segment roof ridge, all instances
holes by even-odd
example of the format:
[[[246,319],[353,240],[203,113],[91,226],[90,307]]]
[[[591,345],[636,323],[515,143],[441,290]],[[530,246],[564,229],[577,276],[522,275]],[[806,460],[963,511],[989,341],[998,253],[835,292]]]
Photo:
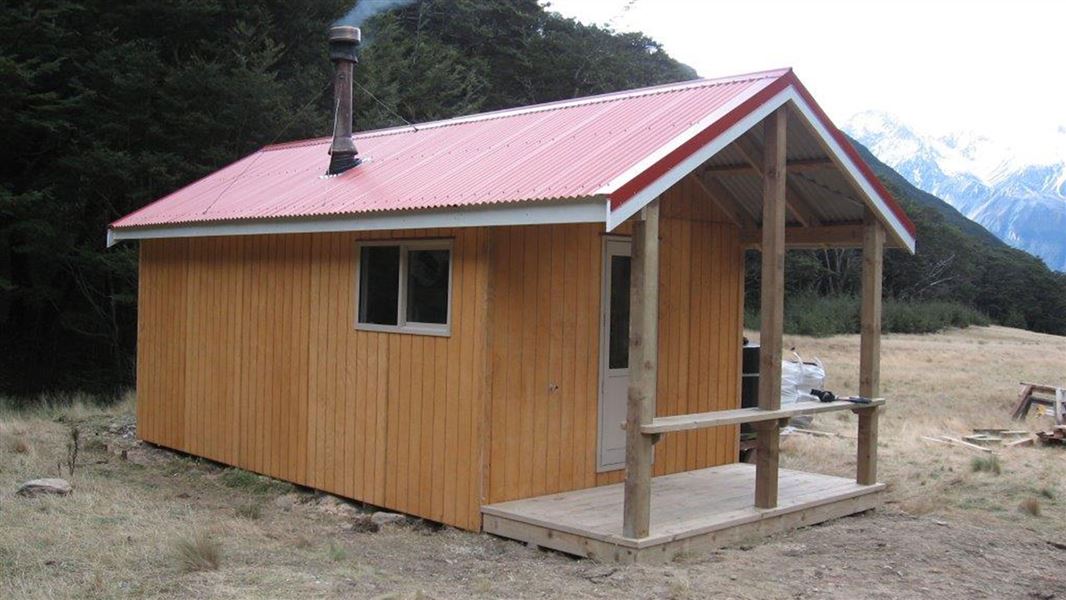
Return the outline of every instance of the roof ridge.
[[[416,124],[413,126],[420,130],[495,119],[586,105],[678,91],[701,87],[708,87],[781,77],[791,71],[791,67],[716,78],[701,78],[624,90],[549,102],[508,108]],[[388,128],[360,132],[354,137],[375,137],[410,131],[411,126],[399,126]]]
[[[411,132],[413,128],[417,131],[511,117],[551,110],[555,110],[671,92],[682,91],[694,88],[733,84],[781,77],[792,71],[790,67],[715,78],[701,78],[568,99],[530,105],[514,107],[421,123],[357,132],[353,137],[357,140]],[[268,151],[323,144],[329,141],[330,137],[323,137],[286,142],[265,146],[260,150]]]

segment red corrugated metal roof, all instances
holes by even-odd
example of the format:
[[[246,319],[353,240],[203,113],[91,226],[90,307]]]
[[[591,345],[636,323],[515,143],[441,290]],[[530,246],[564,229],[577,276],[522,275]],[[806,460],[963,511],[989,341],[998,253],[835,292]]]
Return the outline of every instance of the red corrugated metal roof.
[[[473,206],[528,201],[601,197],[615,209],[666,171],[787,86],[799,83],[789,69],[718,79],[707,79],[488,113],[419,125],[360,133],[354,137],[364,163],[338,176],[327,177],[329,138],[270,145],[113,223],[114,229],[257,220],[355,215],[373,212]],[[913,227],[885,191],[883,196],[913,235]]]

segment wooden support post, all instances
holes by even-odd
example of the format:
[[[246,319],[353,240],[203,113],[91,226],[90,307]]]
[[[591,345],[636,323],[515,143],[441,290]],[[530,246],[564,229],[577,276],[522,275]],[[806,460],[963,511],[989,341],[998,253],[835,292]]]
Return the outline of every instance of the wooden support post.
[[[880,347],[882,307],[882,272],[885,231],[873,215],[867,212],[864,221],[862,264],[861,335],[860,360],[860,395],[870,398],[879,397]],[[868,486],[877,482],[877,471],[878,409],[859,411],[857,469],[856,482]]]
[[[629,358],[629,381],[626,426],[626,467],[624,489],[623,536],[631,538],[643,538],[649,536],[650,526],[651,476],[654,437],[641,432],[641,426],[652,423],[656,411],[659,265],[659,200],[655,199],[642,210],[643,219],[634,223],[632,239]]]
[[[779,410],[781,397],[784,273],[786,203],[786,133],[787,111],[782,107],[767,117],[764,123],[763,181],[761,298],[759,409]],[[756,508],[773,508],[777,506],[779,466],[779,430],[777,421],[768,421],[757,425],[755,503]]]
[[[785,179],[785,202],[788,209],[802,226],[816,227],[821,225],[821,220],[812,205],[794,184],[787,179],[786,170],[781,170],[782,175]],[[759,175],[764,175],[768,158],[765,155],[769,148],[762,149],[747,136],[742,136],[735,141],[735,146]]]
[[[858,434],[857,467],[856,482],[862,485],[872,485],[877,483],[877,454],[878,432],[878,417],[880,408],[871,408],[857,411],[858,417]]]

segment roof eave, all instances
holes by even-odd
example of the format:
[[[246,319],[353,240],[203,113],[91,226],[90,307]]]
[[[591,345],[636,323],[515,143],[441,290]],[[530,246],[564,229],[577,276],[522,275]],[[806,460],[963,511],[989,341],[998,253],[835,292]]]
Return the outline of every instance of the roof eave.
[[[109,227],[107,234],[107,247],[126,240],[162,239],[224,236],[313,233],[497,226],[516,226],[536,224],[598,223],[605,221],[607,199],[604,195],[591,195],[578,198],[532,201],[518,201],[469,207],[436,208],[421,210],[408,209],[395,211],[313,217],[178,223],[158,226],[130,227]]]

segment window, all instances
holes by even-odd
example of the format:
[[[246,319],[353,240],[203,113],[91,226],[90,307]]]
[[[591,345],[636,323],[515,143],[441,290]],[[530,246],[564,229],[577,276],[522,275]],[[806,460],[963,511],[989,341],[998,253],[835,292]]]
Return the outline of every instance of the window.
[[[438,240],[401,242],[368,242],[360,245],[358,284],[358,303],[357,328],[378,331],[390,331],[438,335],[449,335],[451,263],[451,242]]]
[[[609,328],[608,369],[628,368],[629,356],[630,289],[631,269],[631,257],[623,255],[611,255],[610,260],[610,267]]]

